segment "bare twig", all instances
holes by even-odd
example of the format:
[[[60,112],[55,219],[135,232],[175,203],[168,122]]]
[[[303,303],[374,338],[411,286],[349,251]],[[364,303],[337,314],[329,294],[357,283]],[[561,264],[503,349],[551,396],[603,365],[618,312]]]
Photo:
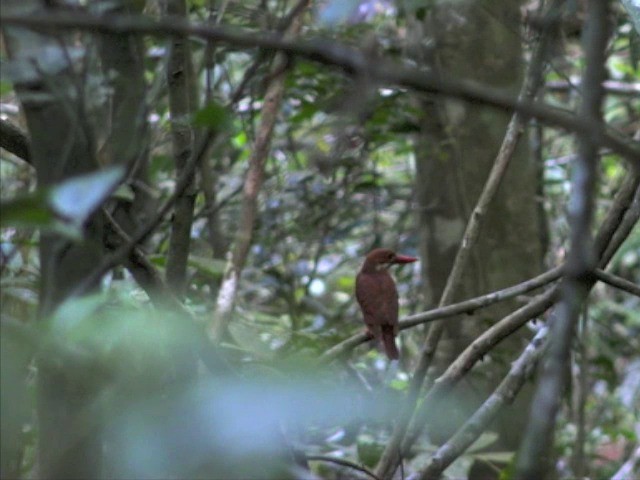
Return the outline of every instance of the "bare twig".
[[[437,480],[443,471],[468,448],[486,429],[496,417],[502,407],[512,402],[520,390],[543,352],[549,328],[543,326],[525,349],[518,359],[514,362],[508,374],[492,394],[451,438],[436,451],[421,474],[420,480]]]
[[[258,47],[277,50],[341,68],[348,72],[366,75],[380,83],[399,86],[427,93],[440,93],[465,100],[478,101],[500,108],[515,110],[528,117],[535,117],[548,124],[589,136],[603,146],[608,147],[624,156],[637,167],[640,167],[640,144],[621,138],[618,134],[563,110],[545,104],[515,99],[510,93],[471,81],[454,79],[449,76],[443,79],[436,75],[400,65],[396,62],[379,59],[371,63],[366,54],[337,42],[324,39],[320,41],[292,41],[273,34],[262,34],[201,24],[196,24],[178,19],[163,19],[155,20],[145,16],[125,15],[111,15],[103,17],[77,12],[63,14],[49,13],[44,15],[35,13],[27,15],[3,14],[3,25],[18,25],[36,28],[54,28],[81,29],[101,32],[132,33],[154,35],[188,35],[247,48]]]
[[[431,416],[440,409],[439,405],[451,390],[471,369],[479,361],[489,352],[504,339],[519,329],[531,320],[536,318],[545,312],[558,300],[558,288],[554,287],[493,325],[468,346],[434,383],[421,404],[419,411],[415,414],[403,443],[401,452],[407,452],[426,424],[430,422]]]
[[[310,461],[321,461],[333,463],[353,469],[359,471],[376,480],[380,480],[381,479],[365,467],[358,464],[354,462],[344,459],[330,456],[326,455],[305,455],[305,458]]]
[[[608,94],[628,96],[635,96],[640,95],[640,83],[628,83],[612,80],[607,80],[603,82],[603,87]],[[554,80],[545,82],[545,89],[549,91],[567,91],[580,86],[580,82],[570,82],[562,80]]]
[[[570,248],[567,258],[567,268],[562,286],[562,300],[552,330],[548,360],[539,379],[530,414],[530,421],[519,452],[515,477],[523,480],[545,478],[550,467],[550,454],[553,443],[556,417],[560,404],[561,393],[566,382],[566,367],[570,360],[570,348],[579,315],[593,282],[589,278],[596,264],[591,233],[598,155],[598,144],[591,136],[580,134],[579,139],[579,155],[572,175]],[[585,48],[586,66],[583,83],[583,102],[580,109],[581,117],[595,126],[602,123],[602,101],[603,97],[602,82],[605,77],[606,48],[609,36],[608,19],[608,0],[589,0],[585,29]]]
[[[623,210],[622,209],[617,212],[621,217],[619,225],[611,235],[611,238],[607,245],[602,257],[607,263],[613,256],[617,250],[635,227],[640,217],[640,170],[631,172],[629,176],[625,181],[623,188],[628,185],[635,183],[636,187],[635,192],[631,192],[631,199],[627,208]],[[596,237],[595,243],[596,251],[599,251],[600,237]],[[606,263],[601,262],[599,267],[604,268]],[[624,191],[625,199],[627,191]]]
[[[274,126],[283,96],[287,69],[288,59],[283,53],[279,53],[276,57],[273,68],[274,73],[266,91],[261,114],[261,121],[257,136],[249,160],[249,164],[244,183],[242,204],[240,216],[240,223],[217,298],[215,312],[209,327],[209,335],[211,339],[218,340],[222,337],[231,318],[236,299],[240,277],[246,261],[252,241],[254,227],[258,206],[258,197],[264,178],[264,170],[266,161],[270,148]],[[302,25],[302,20],[298,16],[291,24],[287,32],[287,36],[296,36]]]
[[[29,148],[29,142],[27,134],[7,120],[0,119],[0,147],[15,155],[28,163],[31,163],[31,158]]]
[[[596,269],[593,273],[597,279],[607,284],[615,287],[619,289],[627,292],[633,295],[640,297],[640,286],[628,280],[605,271],[600,269]]]

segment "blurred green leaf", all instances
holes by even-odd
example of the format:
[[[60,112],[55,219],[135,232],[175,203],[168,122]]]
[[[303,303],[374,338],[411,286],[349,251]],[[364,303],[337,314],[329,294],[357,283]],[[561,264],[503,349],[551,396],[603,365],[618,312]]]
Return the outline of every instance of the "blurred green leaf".
[[[472,453],[486,448],[493,444],[498,438],[498,434],[494,432],[485,432],[468,448],[468,452]]]
[[[377,441],[376,439],[369,435],[359,435],[357,442],[357,451],[359,460],[366,466],[373,467],[377,464],[384,449],[384,445]]]
[[[513,458],[516,452],[487,452],[485,453],[476,453],[471,456],[474,458],[485,462],[506,463],[510,462]]]
[[[231,118],[227,109],[218,103],[212,101],[193,115],[193,124],[200,127],[206,127],[218,131],[227,130],[231,125]]]
[[[194,255],[189,255],[188,260],[188,264],[202,274],[212,278],[221,278],[224,273],[226,266],[226,262],[222,260]]]
[[[46,191],[39,191],[30,195],[18,197],[7,201],[0,202],[0,227],[30,228],[39,229],[59,234],[72,240],[79,241],[82,237],[82,230],[76,225],[67,223],[59,219],[51,207],[48,196]]]
[[[53,224],[55,220],[55,215],[48,206],[46,193],[41,190],[31,195],[18,197],[10,200],[0,202],[0,226],[5,227],[45,227]]]
[[[65,181],[51,189],[49,196],[51,205],[56,214],[76,225],[81,225],[103,202],[116,188],[125,174],[124,166],[114,166],[107,169],[85,175],[75,177]]]
[[[4,80],[0,80],[0,95],[4,95],[8,93],[13,90],[13,84]]]
[[[0,202],[0,226],[5,227],[28,228],[38,228],[58,233],[74,240],[79,240],[82,236],[82,226],[89,216],[95,211],[117,186],[124,174],[124,169],[120,167],[114,167],[109,169],[86,175],[75,177],[52,187],[39,190],[31,194]]]
[[[247,142],[247,136],[246,132],[242,131],[235,135],[232,139],[232,144],[237,148],[241,148],[245,146]]]
[[[350,275],[348,276],[341,276],[337,279],[336,284],[339,289],[343,291],[347,291],[351,292],[354,291],[355,285],[355,275]]]

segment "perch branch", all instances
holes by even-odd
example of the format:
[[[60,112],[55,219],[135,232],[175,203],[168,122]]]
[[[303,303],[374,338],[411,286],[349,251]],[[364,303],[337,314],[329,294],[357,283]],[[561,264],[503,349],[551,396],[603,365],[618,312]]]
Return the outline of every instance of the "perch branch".
[[[477,310],[531,291],[544,286],[560,278],[562,271],[562,267],[557,267],[538,276],[516,285],[457,303],[408,316],[400,320],[400,330],[408,329],[422,324],[441,320],[465,313],[471,313]],[[354,348],[370,339],[369,335],[365,333],[359,333],[330,348],[321,357],[322,363],[328,363],[342,357]]]

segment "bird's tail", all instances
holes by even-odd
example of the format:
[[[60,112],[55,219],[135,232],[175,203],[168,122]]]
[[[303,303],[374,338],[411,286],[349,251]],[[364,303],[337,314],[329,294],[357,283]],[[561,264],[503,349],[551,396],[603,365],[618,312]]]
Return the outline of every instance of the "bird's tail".
[[[385,352],[387,356],[390,360],[395,360],[399,358],[399,352],[397,348],[395,340],[394,327],[391,325],[382,325],[382,341]]]

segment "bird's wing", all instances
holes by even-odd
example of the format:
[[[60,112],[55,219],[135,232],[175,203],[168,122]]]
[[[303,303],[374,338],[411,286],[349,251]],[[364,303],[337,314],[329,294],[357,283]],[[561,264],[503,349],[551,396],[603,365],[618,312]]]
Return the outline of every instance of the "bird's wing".
[[[396,325],[398,317],[398,296],[395,284],[391,276],[385,273],[373,274],[361,274],[356,277],[356,297],[364,315],[364,320],[367,325]]]

